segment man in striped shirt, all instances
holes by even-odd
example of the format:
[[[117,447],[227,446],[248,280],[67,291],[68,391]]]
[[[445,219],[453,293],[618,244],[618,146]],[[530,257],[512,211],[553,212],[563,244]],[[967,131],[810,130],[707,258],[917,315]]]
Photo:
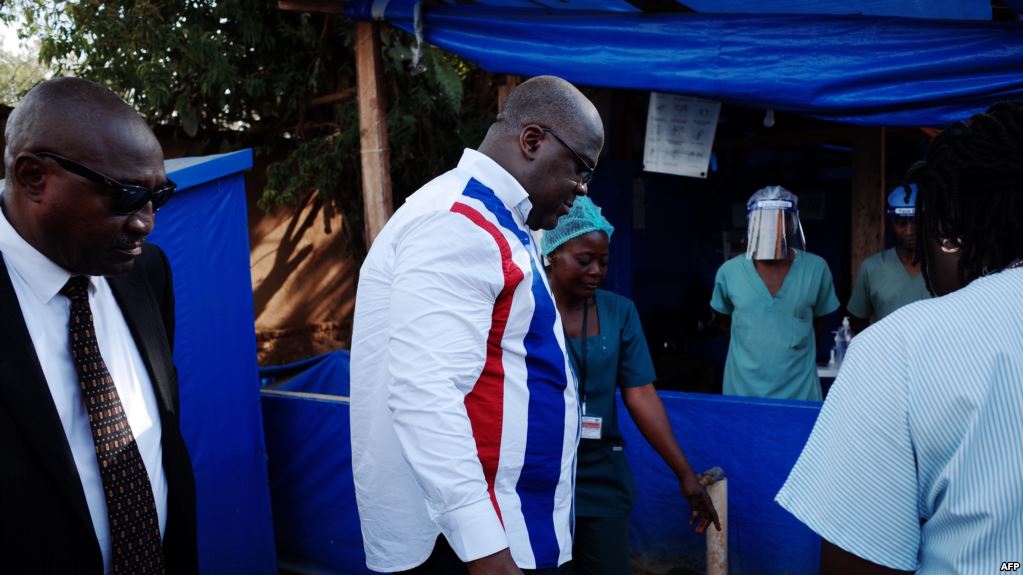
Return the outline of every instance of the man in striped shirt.
[[[970,575],[1000,572],[1005,563],[1018,564],[1023,553],[1023,233],[1023,108],[1018,104],[1001,104],[945,130],[932,144],[925,164],[916,170],[918,253],[924,253],[922,270],[935,299],[919,301],[899,309],[855,338],[805,449],[775,500],[824,538],[820,573],[887,574],[905,572]]]
[[[355,485],[368,568],[382,572],[502,574],[529,570],[552,574],[570,560],[574,462],[579,430],[576,383],[566,357],[562,327],[531,230],[552,229],[577,196],[585,194],[603,144],[603,126],[594,105],[566,81],[550,76],[533,78],[514,90],[478,150],[466,150],[456,168],[433,180],[409,197],[376,238],[359,275],[352,348],[351,429]]]

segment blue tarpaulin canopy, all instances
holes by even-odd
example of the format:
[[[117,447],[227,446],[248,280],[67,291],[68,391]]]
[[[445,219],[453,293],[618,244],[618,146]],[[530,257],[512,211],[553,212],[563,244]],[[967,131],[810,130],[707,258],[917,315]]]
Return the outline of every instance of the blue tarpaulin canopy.
[[[581,85],[678,93],[749,107],[784,110],[852,124],[899,126],[940,126],[963,119],[997,101],[1023,98],[1023,22],[992,22],[988,1],[920,0],[691,0],[680,4],[668,1],[476,1],[470,4],[430,2],[420,5],[423,40],[459,55],[492,72],[525,75],[554,74]],[[417,2],[408,0],[345,2],[346,14],[355,19],[382,19],[413,34]]]

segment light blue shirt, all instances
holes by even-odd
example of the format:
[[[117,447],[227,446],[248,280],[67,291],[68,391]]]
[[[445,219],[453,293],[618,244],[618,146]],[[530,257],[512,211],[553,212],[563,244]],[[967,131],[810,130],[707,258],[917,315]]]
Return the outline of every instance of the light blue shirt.
[[[1023,268],[987,276],[948,296],[909,304],[855,337],[810,438],[776,501],[822,537],[855,555],[890,568],[937,574],[955,573],[960,575],[999,573],[1001,563],[1021,561],[1023,551]]]
[[[792,264],[778,292],[772,296],[752,263],[744,254],[728,260],[719,268],[710,305],[717,312],[731,316],[730,341],[724,375],[723,390],[725,395],[734,395],[821,401],[822,397],[820,384],[816,369],[816,345],[813,324],[814,318],[833,312],[839,307],[830,271],[825,261],[814,254],[796,251]]]
[[[848,312],[856,317],[878,321],[897,309],[910,303],[931,297],[926,287],[922,272],[911,277],[896,252],[895,248],[890,248],[866,259],[861,265],[847,307]]]

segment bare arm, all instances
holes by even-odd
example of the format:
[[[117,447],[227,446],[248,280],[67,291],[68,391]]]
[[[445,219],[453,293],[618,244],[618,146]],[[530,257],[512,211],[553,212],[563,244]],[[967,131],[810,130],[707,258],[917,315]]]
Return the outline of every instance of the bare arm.
[[[652,383],[643,386],[623,388],[622,393],[623,400],[637,426],[645,438],[672,470],[678,479],[682,491],[692,510],[691,524],[695,523],[695,533],[702,533],[712,521],[720,531],[720,522],[712,503],[703,486],[699,484],[674,435],[662,403]]]
[[[522,572],[513,561],[509,548],[505,549],[494,554],[471,561],[466,564],[470,575],[522,575]]]
[[[905,575],[913,572],[896,570],[873,563],[848,552],[832,544],[826,540],[822,539],[820,575]]]
[[[819,317],[815,317],[813,321],[813,325],[815,341],[817,343],[821,342],[820,334],[824,332],[824,316]]]
[[[850,326],[854,335],[860,333],[867,328],[870,324],[869,319],[864,319],[851,315],[849,316],[850,322]]]
[[[727,346],[730,345],[730,335],[731,317],[732,316],[715,312],[718,324]]]

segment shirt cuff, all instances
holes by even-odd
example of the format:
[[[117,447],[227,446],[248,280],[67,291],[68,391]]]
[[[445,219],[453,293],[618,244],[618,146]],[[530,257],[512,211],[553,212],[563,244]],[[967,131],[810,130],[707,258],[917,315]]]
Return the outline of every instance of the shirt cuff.
[[[508,540],[503,526],[495,511],[492,501],[488,498],[478,502],[450,511],[440,516],[436,520],[451,547],[462,561],[466,562],[488,556],[509,547]]]

